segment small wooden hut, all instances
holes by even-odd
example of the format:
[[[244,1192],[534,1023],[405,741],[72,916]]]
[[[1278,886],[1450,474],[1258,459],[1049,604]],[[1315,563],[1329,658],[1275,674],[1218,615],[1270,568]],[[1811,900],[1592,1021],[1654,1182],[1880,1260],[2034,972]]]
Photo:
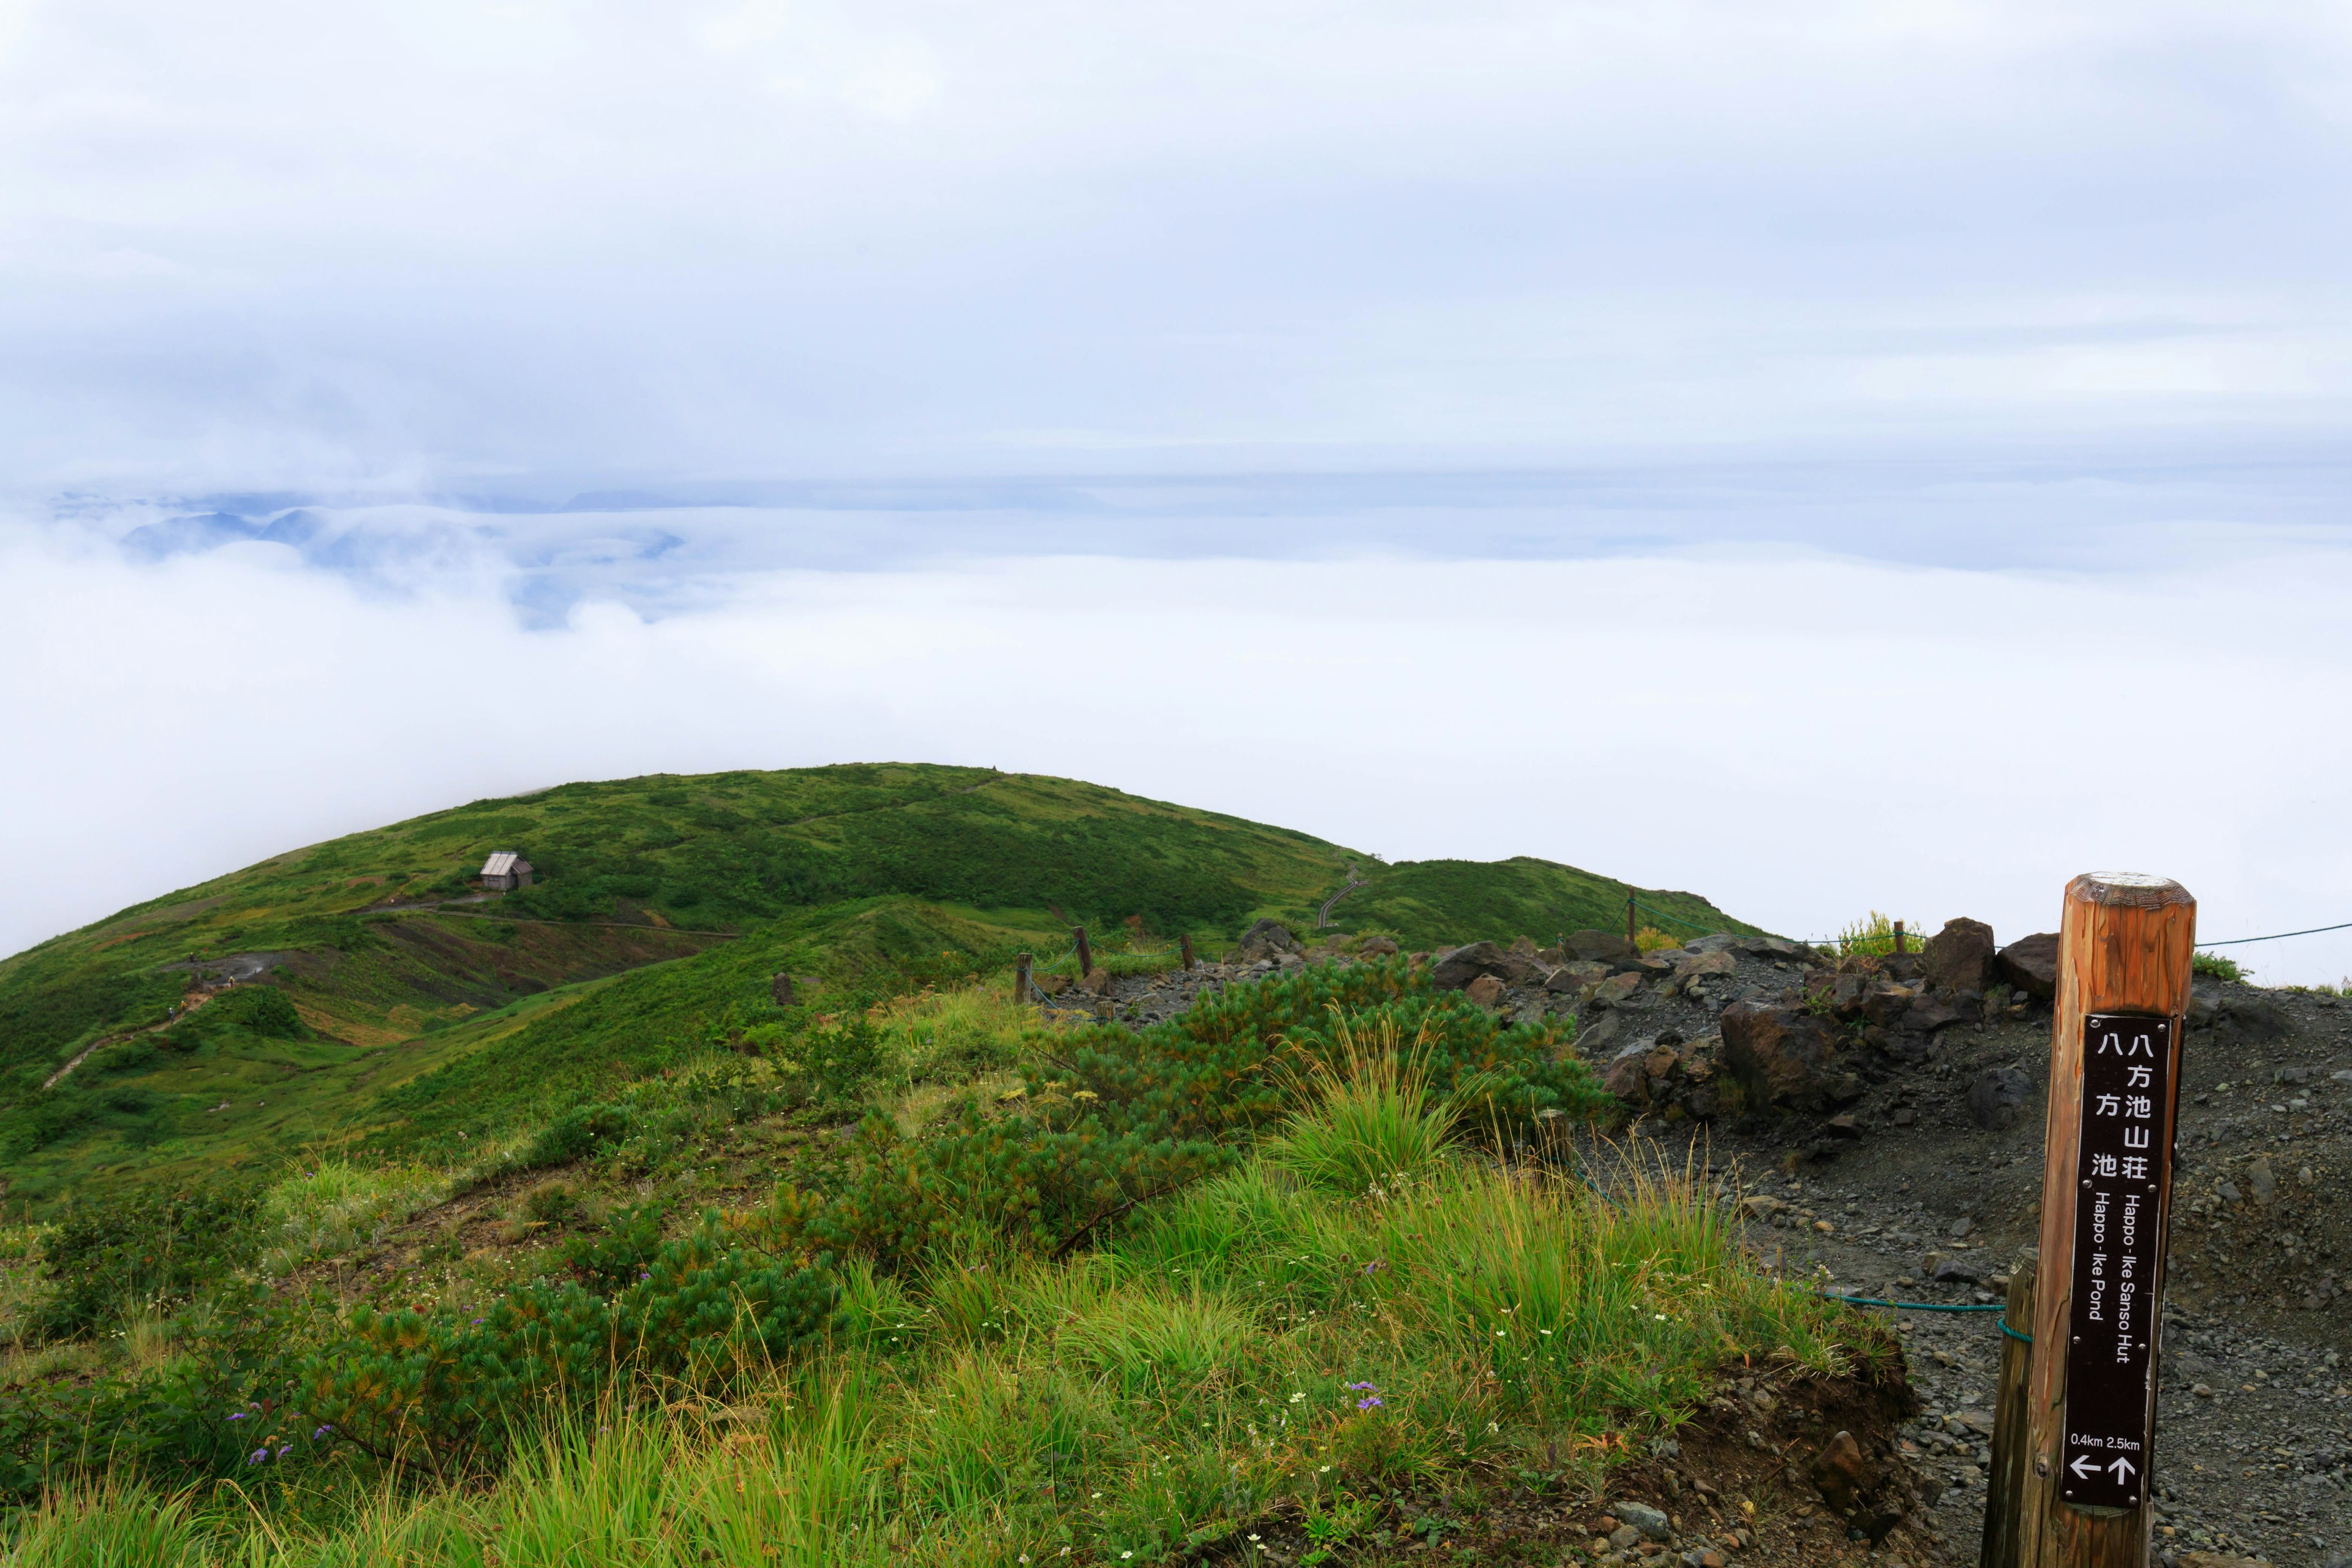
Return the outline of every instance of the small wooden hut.
[[[501,851],[493,853],[488,857],[479,875],[480,884],[487,889],[509,891],[532,886],[533,868],[519,852]]]

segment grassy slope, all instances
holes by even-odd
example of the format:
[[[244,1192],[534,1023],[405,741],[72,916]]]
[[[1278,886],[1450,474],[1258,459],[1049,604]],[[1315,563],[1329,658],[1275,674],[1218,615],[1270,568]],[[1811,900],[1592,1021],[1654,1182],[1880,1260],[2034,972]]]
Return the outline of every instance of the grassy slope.
[[[0,1173],[18,1199],[53,1198],[98,1176],[177,1175],[224,1163],[274,1160],[337,1139],[443,1140],[529,1113],[592,1084],[650,1070],[719,1036],[772,1016],[767,976],[958,956],[975,964],[1016,944],[1054,954],[1072,922],[1191,935],[1214,952],[1249,919],[1270,914],[1305,929],[1353,863],[1370,879],[1333,911],[1339,930],[1391,932],[1411,947],[1621,924],[1626,885],[1543,861],[1376,863],[1310,837],[1074,782],[973,769],[887,764],[569,784],[521,798],[485,801],[300,849],[144,904],[0,963]],[[290,954],[278,973],[317,1038],[298,1041],[224,1036],[194,1056],[153,1051],[151,1037],[101,1047],[56,1092],[39,1082],[91,1042],[161,1020],[186,981],[164,963],[254,952]],[[382,906],[457,895],[489,850],[527,852],[546,884],[479,911],[388,910]],[[1692,895],[1642,893],[1643,901],[1708,928],[1747,930]]]

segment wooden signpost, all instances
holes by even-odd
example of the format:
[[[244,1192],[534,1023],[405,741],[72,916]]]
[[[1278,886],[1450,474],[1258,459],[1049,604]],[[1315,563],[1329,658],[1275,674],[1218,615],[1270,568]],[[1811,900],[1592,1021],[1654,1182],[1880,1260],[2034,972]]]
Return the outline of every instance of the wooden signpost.
[[[1015,957],[1015,999],[1017,1003],[1025,1004],[1032,1000],[1034,989],[1032,954],[1021,952]]]
[[[2065,889],[2045,1147],[2038,1289],[2033,1290],[2032,1346],[2023,1403],[2025,1429],[2015,1531],[2006,1536],[2019,1568],[2139,1568],[2148,1561],[2156,1384],[2177,1112],[2179,1049],[2193,958],[2195,900],[2169,879],[2129,874],[2077,876]]]

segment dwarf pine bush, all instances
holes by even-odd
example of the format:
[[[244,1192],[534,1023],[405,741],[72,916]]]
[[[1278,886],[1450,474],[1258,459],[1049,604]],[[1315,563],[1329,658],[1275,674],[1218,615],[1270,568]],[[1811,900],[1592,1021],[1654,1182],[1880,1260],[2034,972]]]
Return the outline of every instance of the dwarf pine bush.
[[[1010,1113],[967,1097],[940,1131],[912,1140],[878,1114],[863,1122],[855,1169],[835,1194],[783,1193],[775,1211],[784,1234],[806,1249],[869,1256],[889,1268],[917,1266],[933,1249],[985,1233],[1044,1252],[1066,1249],[1133,1205],[1231,1166],[1251,1137],[1286,1114],[1302,1070],[1345,1058],[1356,1039],[1412,1042],[1415,1081],[1485,1127],[1521,1128],[1546,1111],[1585,1116],[1608,1102],[1553,1020],[1506,1026],[1459,993],[1438,991],[1400,958],[1343,966],[1319,966],[1203,997],[1180,1017],[1136,1033],[1104,1026],[1059,1037],[1050,1057],[1024,1068],[1024,1085]]]

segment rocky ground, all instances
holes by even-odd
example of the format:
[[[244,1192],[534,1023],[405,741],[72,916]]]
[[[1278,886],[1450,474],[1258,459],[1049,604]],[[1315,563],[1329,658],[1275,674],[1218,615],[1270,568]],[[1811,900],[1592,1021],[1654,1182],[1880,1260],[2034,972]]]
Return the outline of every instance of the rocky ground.
[[[1788,1273],[1843,1294],[1942,1306],[1990,1304],[2037,1242],[2054,941],[2032,938],[1997,951],[1984,927],[1956,921],[1922,955],[1836,965],[1782,942],[1715,935],[1662,953],[1634,954],[1621,939],[1583,931],[1553,950],[1480,944],[1415,958],[1501,1014],[1575,1014],[1578,1048],[1637,1114],[1635,1134],[1687,1148],[1738,1193],[1754,1247]],[[2352,1368],[2341,1364],[2352,1281],[2352,1218],[2342,1201],[2352,1169],[2352,1005],[2334,995],[2199,980],[2186,1039],[2156,1465],[2160,1563],[2196,1568],[2258,1561],[2286,1568],[2352,1568]],[[1833,1562],[1853,1551],[1874,1561],[1976,1562],[2000,1341],[1997,1313],[1895,1310],[1920,1410],[1890,1436],[1908,1459],[1917,1517],[1874,1546],[1832,1526],[1817,1486],[1801,1487],[1748,1539],[1608,1541],[1563,1525],[1584,1561],[1717,1555],[1728,1562]],[[1349,956],[1349,942],[1310,948],[1276,928],[1255,930],[1229,960],[1186,973],[1106,981],[1052,998],[1052,1008],[1145,1023],[1181,1011],[1199,991],[1318,958]],[[1821,1522],[1814,1545],[1783,1557],[1776,1536]]]

